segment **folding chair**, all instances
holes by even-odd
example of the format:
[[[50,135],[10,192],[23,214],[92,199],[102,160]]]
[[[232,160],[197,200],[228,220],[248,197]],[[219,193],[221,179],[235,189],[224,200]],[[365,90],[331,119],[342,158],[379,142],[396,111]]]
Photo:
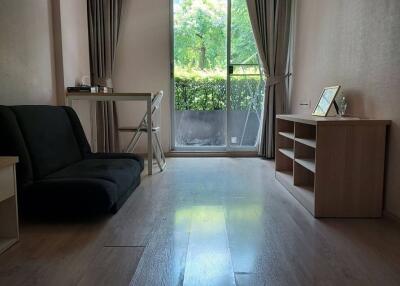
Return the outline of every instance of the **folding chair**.
[[[147,111],[137,127],[120,127],[118,130],[121,132],[133,132],[133,136],[125,149],[125,152],[133,152],[142,134],[149,132],[149,127],[147,123]],[[166,161],[164,153],[159,139],[160,127],[155,125],[156,120],[152,120],[152,124],[151,131],[153,134],[152,138],[153,138],[152,142],[153,153],[159,167],[162,172],[166,166]],[[154,97],[152,101],[152,118],[156,119],[156,117],[160,112],[160,108],[163,96],[163,92],[159,91]]]

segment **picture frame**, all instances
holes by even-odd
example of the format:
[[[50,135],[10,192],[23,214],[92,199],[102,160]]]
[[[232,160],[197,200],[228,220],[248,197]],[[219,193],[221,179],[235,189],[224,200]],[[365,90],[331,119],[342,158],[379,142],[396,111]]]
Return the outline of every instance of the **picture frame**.
[[[335,86],[325,87],[322,92],[319,100],[312,114],[313,116],[317,116],[326,117],[335,99],[335,98],[339,91],[341,86],[339,85]]]

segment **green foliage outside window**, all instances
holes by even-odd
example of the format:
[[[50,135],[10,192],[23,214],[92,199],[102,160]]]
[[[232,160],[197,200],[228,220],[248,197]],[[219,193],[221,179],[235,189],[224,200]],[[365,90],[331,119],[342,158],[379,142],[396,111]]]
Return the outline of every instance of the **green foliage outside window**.
[[[179,70],[179,76],[175,76],[175,110],[196,110],[201,111],[226,110],[226,71],[220,70],[207,71],[193,70],[189,72],[185,70]],[[232,110],[246,110],[250,107],[254,110],[261,110],[262,100],[262,92],[263,87],[258,76],[247,76],[245,77],[232,77],[231,82],[231,106]]]
[[[227,57],[226,53],[227,39],[227,0],[174,0],[174,23],[175,95],[175,110],[226,110],[226,79]],[[231,0],[231,59],[232,63],[249,64],[257,64],[257,54],[246,4],[246,0]],[[231,102],[232,110],[245,110],[249,108],[260,110],[262,99],[262,89],[259,76],[232,76],[231,81]]]

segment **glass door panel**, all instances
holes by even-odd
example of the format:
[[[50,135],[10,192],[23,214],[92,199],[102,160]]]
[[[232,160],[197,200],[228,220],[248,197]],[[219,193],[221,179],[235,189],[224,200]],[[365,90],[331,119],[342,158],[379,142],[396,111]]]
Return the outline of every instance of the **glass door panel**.
[[[263,106],[264,88],[264,84],[259,64],[257,50],[252,30],[247,8],[246,0],[231,0],[230,7],[230,27],[228,37],[228,51],[230,51],[228,58],[229,63],[228,78],[228,92],[229,98],[227,123],[228,125],[228,145],[230,150],[256,150],[261,119],[261,111]]]
[[[233,151],[237,150],[256,151],[262,106],[263,94],[263,82],[259,66],[258,56],[247,8],[246,0],[173,0],[173,7],[173,78],[174,84],[173,135],[173,145],[174,149]]]
[[[175,149],[205,150],[226,150],[227,114],[226,72],[227,68],[227,0],[174,0],[173,4],[174,20],[174,87],[175,91],[174,114],[174,143]]]

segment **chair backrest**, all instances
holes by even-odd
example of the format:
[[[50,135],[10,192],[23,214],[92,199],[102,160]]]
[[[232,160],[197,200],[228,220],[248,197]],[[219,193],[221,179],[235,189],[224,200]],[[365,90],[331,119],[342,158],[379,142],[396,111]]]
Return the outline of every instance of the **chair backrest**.
[[[163,91],[160,91],[155,94],[154,95],[152,99],[151,109],[152,121],[152,127],[155,127],[157,120],[160,114],[161,106],[163,95]],[[142,118],[137,127],[140,128],[147,128],[147,113],[146,111]],[[123,131],[121,130],[126,130],[126,128],[121,128],[118,130]]]
[[[161,105],[163,97],[163,91],[158,91],[154,96],[152,102],[152,127],[155,127],[159,125],[158,123],[159,123],[161,116]],[[147,120],[147,117],[146,118]]]
[[[80,123],[74,122],[72,116],[76,116],[72,109],[56,106],[12,106],[12,107],[1,107],[2,120],[7,119],[1,124],[2,132],[6,133],[3,140],[5,141],[0,144],[0,153],[3,155],[14,155],[20,157],[20,162],[17,166],[22,165],[24,170],[22,181],[41,179],[51,173],[83,159],[84,152],[88,152],[88,143],[85,144],[86,137],[82,138],[76,138],[79,133],[84,131],[79,130]],[[19,148],[10,148],[15,144]],[[17,177],[21,174],[17,170]]]
[[[160,108],[163,96],[163,91],[160,91],[156,93],[153,98],[152,103],[152,112],[153,114]]]

